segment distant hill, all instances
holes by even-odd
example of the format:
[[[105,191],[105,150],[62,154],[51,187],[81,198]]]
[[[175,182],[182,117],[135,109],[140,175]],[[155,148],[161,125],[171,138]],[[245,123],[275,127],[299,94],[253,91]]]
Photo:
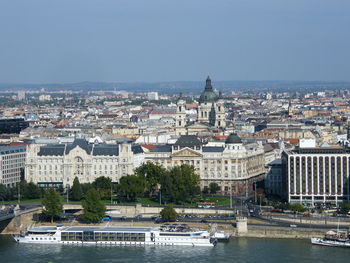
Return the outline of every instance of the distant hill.
[[[86,82],[53,84],[12,84],[0,83],[0,91],[11,90],[15,91],[20,90],[39,90],[44,89],[48,91],[60,91],[67,90],[85,92],[102,90],[103,91],[125,90],[127,91],[138,92],[157,91],[161,93],[173,94],[181,92],[188,94],[198,94],[203,90],[205,83],[204,81],[174,81],[172,82],[156,82],[152,83],[142,82],[117,82],[113,83],[103,82]],[[324,90],[350,89],[350,82],[335,82],[313,81],[213,81],[213,87],[226,93],[234,91],[243,92],[250,92],[254,93],[259,92],[273,91],[282,92],[310,92]]]

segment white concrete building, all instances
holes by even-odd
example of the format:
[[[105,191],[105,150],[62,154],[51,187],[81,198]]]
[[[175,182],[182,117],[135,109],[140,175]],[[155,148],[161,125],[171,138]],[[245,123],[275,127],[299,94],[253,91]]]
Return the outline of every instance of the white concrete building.
[[[159,97],[158,92],[148,92],[147,95],[148,100],[159,100]]]
[[[301,148],[289,151],[285,151],[282,155],[283,169],[284,188],[288,202],[307,203],[313,205],[316,203],[328,203],[337,204],[346,201],[350,201],[350,185],[349,181],[350,153],[350,149],[341,147],[327,147],[322,148]]]

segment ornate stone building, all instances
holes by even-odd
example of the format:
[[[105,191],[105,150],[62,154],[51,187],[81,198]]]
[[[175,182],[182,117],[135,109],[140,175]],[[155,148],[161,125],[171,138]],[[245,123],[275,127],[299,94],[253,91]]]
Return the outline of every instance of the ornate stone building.
[[[98,177],[103,176],[110,177],[113,182],[118,182],[121,176],[133,173],[134,168],[138,167],[143,161],[144,154],[142,149],[139,145],[125,144],[90,144],[84,139],[77,139],[71,144],[50,144],[46,145],[32,144],[27,147],[27,156],[25,168],[25,174],[26,180],[36,183],[41,187],[58,187],[61,185],[64,187],[71,186],[76,175],[81,183],[93,182]]]
[[[211,80],[208,76],[204,90],[200,96],[199,101],[197,112],[197,121],[194,123],[188,123],[186,117],[186,102],[183,100],[181,94],[177,103],[176,120],[176,135],[196,134],[197,131],[206,130],[210,128],[215,128],[224,129],[226,126],[226,120],[224,103],[221,92],[218,93],[214,91],[213,86],[212,88]]]
[[[230,189],[234,195],[249,195],[253,190],[252,186],[254,182],[262,180],[265,172],[265,168],[264,151],[262,145],[258,144],[243,144],[241,140],[237,135],[231,134],[224,143],[218,143],[214,146],[210,146],[201,142],[195,135],[182,135],[173,145],[162,145],[145,154],[145,161],[149,161],[160,164],[166,168],[170,168],[177,165],[186,164],[193,165],[200,176],[201,182],[201,187],[203,188],[213,182],[217,183],[220,187],[220,194],[230,194]]]

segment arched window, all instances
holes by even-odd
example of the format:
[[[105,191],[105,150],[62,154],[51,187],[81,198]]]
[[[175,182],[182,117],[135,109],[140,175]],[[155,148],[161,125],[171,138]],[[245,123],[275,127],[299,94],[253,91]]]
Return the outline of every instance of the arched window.
[[[76,157],[74,160],[74,175],[82,175],[83,173],[83,159],[80,157]]]

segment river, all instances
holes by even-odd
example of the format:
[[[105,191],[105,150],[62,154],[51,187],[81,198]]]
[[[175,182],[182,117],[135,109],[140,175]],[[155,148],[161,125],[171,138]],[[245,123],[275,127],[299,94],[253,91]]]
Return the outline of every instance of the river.
[[[227,243],[220,243],[215,247],[153,247],[149,246],[135,247],[109,247],[53,245],[16,244],[10,236],[0,235],[0,262],[8,263],[13,262],[23,262],[27,263],[42,262],[51,262],[55,263],[72,262],[76,263],[83,262],[164,262],[168,263],[173,262],[191,262],[195,263],[204,262],[242,262],[246,263],[250,262],[289,263],[313,262],[322,263],[350,262],[350,249],[312,246],[308,240],[276,239],[238,238],[232,239]]]

